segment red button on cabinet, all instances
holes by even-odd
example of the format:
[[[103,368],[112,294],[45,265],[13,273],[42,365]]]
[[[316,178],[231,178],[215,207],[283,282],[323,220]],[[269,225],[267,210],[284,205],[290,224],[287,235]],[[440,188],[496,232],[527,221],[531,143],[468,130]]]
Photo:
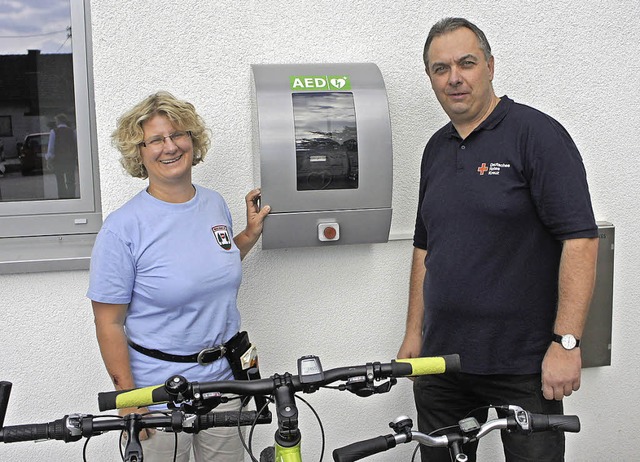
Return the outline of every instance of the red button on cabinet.
[[[322,223],[318,225],[318,237],[320,241],[335,241],[339,240],[340,236],[339,223]]]
[[[326,238],[329,240],[331,240],[335,238],[337,234],[336,228],[328,226],[330,227],[326,227],[323,232],[325,238]]]

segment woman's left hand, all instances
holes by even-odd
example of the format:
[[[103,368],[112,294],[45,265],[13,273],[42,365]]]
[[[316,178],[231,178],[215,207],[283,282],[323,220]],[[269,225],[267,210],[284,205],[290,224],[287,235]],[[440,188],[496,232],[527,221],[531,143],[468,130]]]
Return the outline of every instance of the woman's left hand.
[[[261,195],[261,191],[259,187],[250,191],[245,197],[247,213],[247,220],[246,233],[252,238],[257,239],[262,232],[264,220],[269,213],[271,209],[269,205],[262,206],[261,208],[259,203]]]
[[[245,229],[240,233],[234,237],[234,241],[240,252],[240,258],[243,259],[255,244],[262,233],[264,220],[271,210],[270,206],[266,205],[262,207],[259,206],[260,192],[260,188],[256,188],[248,193],[245,197],[247,212],[247,224]]]

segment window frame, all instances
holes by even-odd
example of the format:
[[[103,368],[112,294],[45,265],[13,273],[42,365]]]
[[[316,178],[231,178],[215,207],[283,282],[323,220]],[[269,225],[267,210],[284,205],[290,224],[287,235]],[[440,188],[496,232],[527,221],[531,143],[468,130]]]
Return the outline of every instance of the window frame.
[[[102,224],[102,217],[93,87],[89,0],[76,1],[69,0],[72,32],[72,53],[76,126],[78,149],[78,166],[80,199],[66,199],[0,202],[0,274],[43,271],[87,269],[89,265],[91,250],[97,234]]]

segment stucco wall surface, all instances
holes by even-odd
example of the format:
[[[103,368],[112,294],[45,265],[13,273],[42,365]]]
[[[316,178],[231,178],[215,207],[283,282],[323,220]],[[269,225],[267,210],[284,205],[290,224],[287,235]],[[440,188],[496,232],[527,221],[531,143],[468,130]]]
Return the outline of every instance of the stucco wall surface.
[[[566,410],[582,417],[582,433],[567,436],[567,461],[634,460],[636,429],[640,426],[637,357],[640,346],[640,322],[635,309],[640,303],[637,283],[640,242],[639,194],[640,96],[640,5],[636,0],[606,1],[368,1],[255,1],[142,0],[121,2],[91,1],[95,96],[103,209],[106,216],[145,186],[142,181],[126,177],[118,162],[118,154],[109,143],[117,116],[147,95],[162,88],[193,102],[213,132],[213,147],[205,163],[195,168],[195,182],[218,190],[228,200],[238,232],[244,225],[244,194],[255,186],[250,63],[373,62],[380,67],[387,87],[393,134],[394,172],[392,237],[401,237],[412,233],[421,153],[427,139],[447,120],[430,89],[421,60],[423,42],[432,23],[445,16],[466,16],[485,30],[496,57],[495,91],[535,107],[558,119],[570,131],[585,160],[597,219],[611,221],[616,227],[616,247],[612,366],[584,371],[582,389],[566,400]],[[319,354],[326,368],[393,359],[403,336],[412,241],[396,239],[384,244],[343,246],[326,249],[261,250],[260,243],[245,260],[239,302],[244,325],[259,348],[263,376],[295,370],[295,359],[305,354]],[[54,420],[70,412],[97,413],[97,393],[112,389],[95,341],[90,303],[85,297],[89,273],[81,271],[1,276],[2,331],[0,335],[0,379],[15,383],[6,419],[7,424]],[[404,380],[388,394],[364,399],[327,389],[306,397],[322,417],[328,450],[358,439],[388,433],[387,423],[400,414],[414,415],[410,383]],[[82,460],[82,443],[45,442],[1,445],[0,460],[61,461]],[[312,414],[301,404],[304,455],[318,461],[321,434]],[[103,435],[89,442],[88,461],[102,462],[119,460],[115,435]],[[481,460],[501,460],[498,437],[481,442]],[[370,460],[409,460],[412,448],[408,445]],[[267,445],[275,428],[257,428],[254,449]]]

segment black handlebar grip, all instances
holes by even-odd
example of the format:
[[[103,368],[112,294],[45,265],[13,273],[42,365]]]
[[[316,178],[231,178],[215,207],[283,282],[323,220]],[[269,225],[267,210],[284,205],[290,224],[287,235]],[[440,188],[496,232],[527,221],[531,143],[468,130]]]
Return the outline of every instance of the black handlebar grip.
[[[554,415],[534,414],[530,414],[531,424],[532,431],[536,432],[540,431],[555,430],[577,433],[581,428],[580,422],[578,416],[572,415]]]
[[[5,427],[0,431],[0,440],[6,443],[54,439],[57,440],[62,440],[66,442],[75,441],[81,438],[82,435],[72,436],[69,430],[66,426],[66,415],[65,418],[59,419],[53,422],[37,424],[28,424]]]
[[[2,430],[2,441],[6,443],[27,441],[44,440],[49,439],[48,423],[44,423],[40,424],[28,424],[4,427]]]
[[[333,456],[334,462],[353,462],[378,453],[383,452],[396,446],[396,441],[392,434],[385,436],[381,436],[358,442],[333,450]]]
[[[9,399],[12,386],[11,382],[4,381],[0,381],[0,428],[4,427],[3,426]]]
[[[462,371],[461,370],[461,362],[459,354],[452,354],[450,355],[444,355],[446,366],[446,373],[458,372]]]
[[[115,409],[116,404],[116,397],[119,392],[100,392],[98,395],[98,400],[99,410],[102,412],[109,410]]]
[[[201,430],[207,429],[213,427],[222,427],[247,426],[252,425],[256,418],[257,414],[255,411],[244,411],[240,412],[228,411],[226,412],[212,412],[198,416],[198,425]]]

